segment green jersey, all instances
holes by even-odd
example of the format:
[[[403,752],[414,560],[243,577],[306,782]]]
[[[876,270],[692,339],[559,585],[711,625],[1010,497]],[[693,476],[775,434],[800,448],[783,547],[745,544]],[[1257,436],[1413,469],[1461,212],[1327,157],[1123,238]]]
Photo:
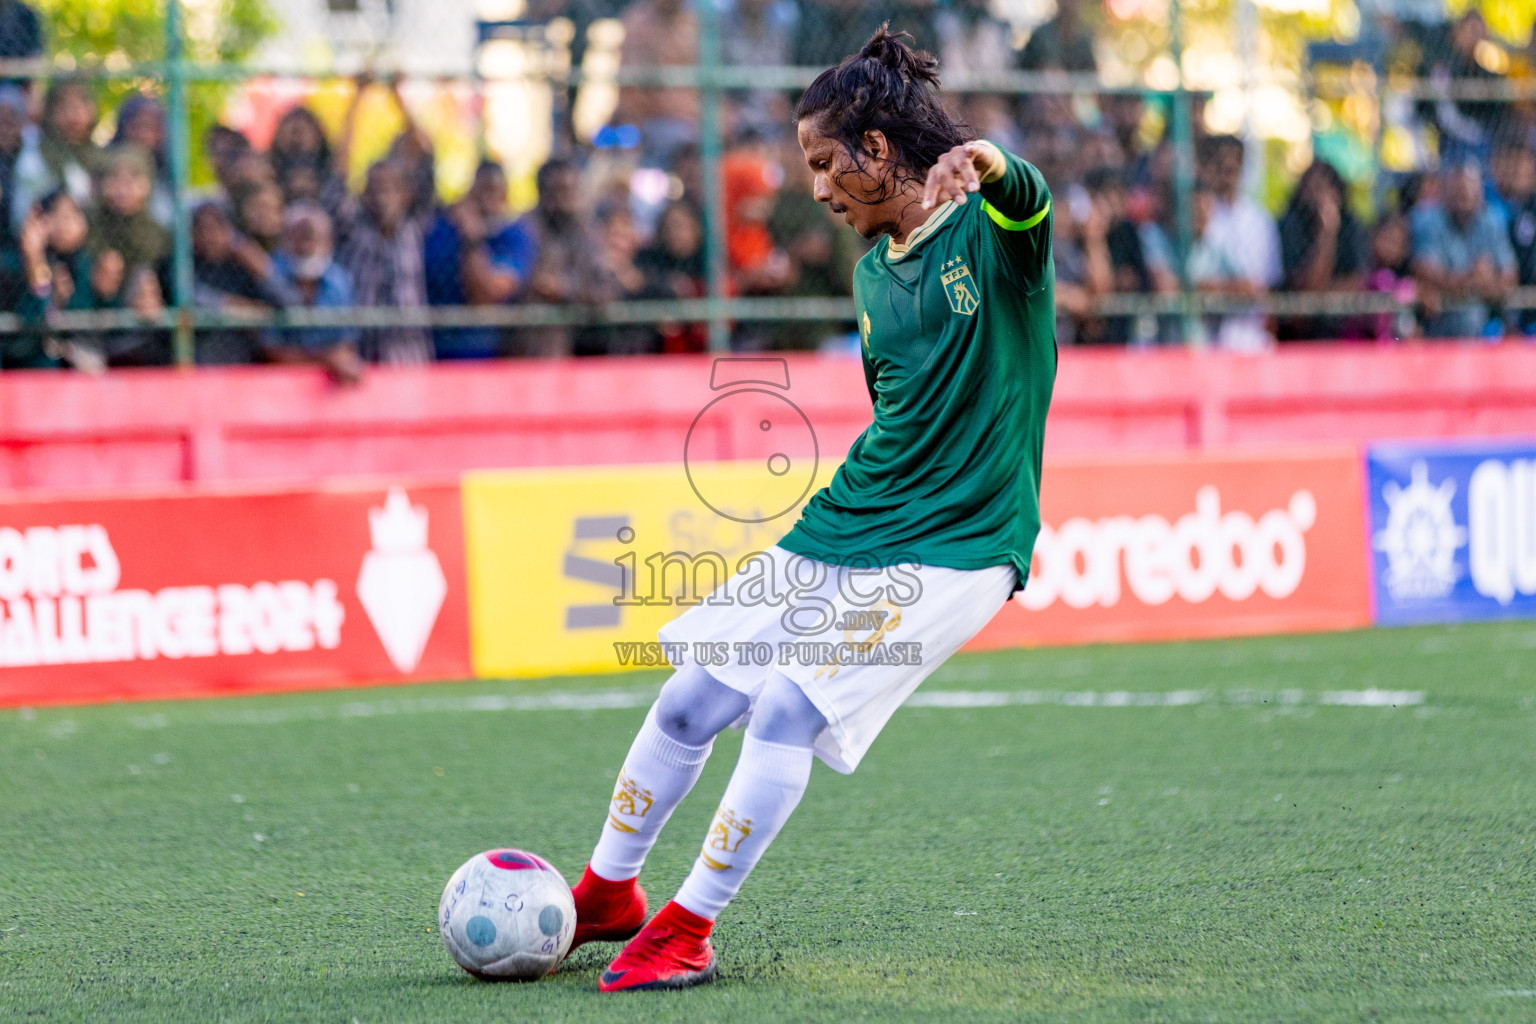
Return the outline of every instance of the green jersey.
[[[856,266],[853,289],[866,379],[874,408],[873,422],[857,439],[829,485],[815,494],[780,547],[829,564],[879,566],[905,562],[973,570],[1011,563],[1024,585],[1040,523],[1039,496],[1043,435],[1057,364],[1049,191],[1037,168],[1012,155],[1002,153],[984,185],[963,204],[945,203],[900,246],[884,238]]]

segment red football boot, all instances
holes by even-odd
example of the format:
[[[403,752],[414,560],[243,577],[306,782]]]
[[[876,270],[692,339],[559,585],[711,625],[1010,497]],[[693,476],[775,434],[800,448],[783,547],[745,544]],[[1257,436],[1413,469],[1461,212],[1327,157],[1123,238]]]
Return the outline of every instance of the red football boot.
[[[568,955],[586,942],[599,941],[626,941],[636,936],[645,922],[648,906],[645,892],[636,879],[614,882],[596,875],[588,865],[581,880],[572,890],[576,911],[576,927]]]
[[[613,961],[601,976],[599,988],[603,992],[679,989],[712,982],[717,974],[717,961],[708,937],[714,922],[688,911],[675,902],[668,902]]]

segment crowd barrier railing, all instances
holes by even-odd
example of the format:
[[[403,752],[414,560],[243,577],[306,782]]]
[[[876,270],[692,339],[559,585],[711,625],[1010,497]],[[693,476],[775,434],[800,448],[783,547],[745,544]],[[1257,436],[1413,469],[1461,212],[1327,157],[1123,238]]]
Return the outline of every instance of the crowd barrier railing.
[[[280,367],[131,370],[96,377],[31,370],[0,374],[0,487],[13,493],[102,491],[257,483],[308,486],[331,480],[382,474],[418,477],[488,468],[649,463],[680,460],[693,422],[717,395],[708,356],[454,363],[416,369],[378,369],[354,387],[336,387],[317,369]],[[1177,350],[1063,349],[1046,441],[1048,457],[1366,442],[1381,437],[1536,434],[1536,345],[1298,346],[1259,356]],[[871,419],[871,406],[858,359],[805,354],[785,356],[786,397],[807,414],[824,453],[841,454]],[[744,459],[756,422],[751,403],[732,403],[709,433],[714,460]]]

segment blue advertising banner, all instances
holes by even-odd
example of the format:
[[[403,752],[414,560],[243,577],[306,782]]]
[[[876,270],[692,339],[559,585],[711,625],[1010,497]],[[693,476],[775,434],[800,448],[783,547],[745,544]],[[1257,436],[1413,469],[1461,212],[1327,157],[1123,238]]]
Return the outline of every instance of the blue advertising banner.
[[[1372,588],[1376,622],[1383,626],[1536,617],[1536,440],[1462,443],[1382,443],[1368,447],[1366,477]]]

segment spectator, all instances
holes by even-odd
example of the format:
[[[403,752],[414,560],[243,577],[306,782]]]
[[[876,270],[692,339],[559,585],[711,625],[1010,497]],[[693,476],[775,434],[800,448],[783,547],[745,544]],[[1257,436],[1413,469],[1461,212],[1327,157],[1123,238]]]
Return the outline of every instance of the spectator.
[[[17,87],[0,84],[0,202],[10,202],[15,181],[14,170],[28,124],[25,94]],[[21,268],[17,238],[9,216],[0,216],[0,309],[13,310],[28,290]]]
[[[790,280],[783,293],[797,297],[824,297],[849,295],[854,265],[865,250],[855,233],[841,229],[841,218],[812,197],[812,175],[797,145],[791,143],[783,153],[786,181],[775,197],[766,223],[774,247],[787,254],[790,262]],[[775,334],[775,348],[808,347],[847,330],[846,324],[830,321],[800,322],[783,325]]]
[[[1237,267],[1252,287],[1247,292],[1258,297],[1282,281],[1282,269],[1277,228],[1272,216],[1255,201],[1241,192],[1245,153],[1242,141],[1231,134],[1204,138],[1199,148],[1198,179],[1209,195],[1210,205],[1205,227],[1197,231],[1203,243],[1215,252],[1213,265]],[[1257,351],[1272,341],[1261,315],[1226,315],[1220,319],[1219,340],[1224,346],[1245,351]]]
[[[85,215],[68,192],[60,189],[42,198],[24,223],[20,248],[27,269],[26,276],[35,294],[46,294],[50,307],[56,309],[91,309],[94,304],[90,283],[89,225]]]
[[[245,162],[254,152],[248,138],[238,130],[216,123],[206,131],[204,138],[204,148],[216,180],[225,197],[232,195],[236,185],[252,178],[241,172],[249,165]]]
[[[1107,260],[1110,274],[1109,291],[1124,294],[1147,294],[1176,291],[1178,283],[1167,270],[1148,256],[1144,248],[1142,231],[1127,217],[1127,192],[1123,175],[1116,168],[1100,167],[1085,176],[1084,183],[1094,210],[1089,222],[1095,260],[1099,259],[1098,246],[1103,246],[1102,258]],[[1099,322],[1096,340],[1108,344],[1150,343],[1156,339],[1155,321],[1150,321],[1142,331],[1137,319],[1122,316],[1104,318]]]
[[[324,309],[356,306],[350,275],[334,260],[332,221],[322,206],[312,201],[300,201],[286,212],[282,243],[274,259],[277,272],[291,292],[295,308]],[[361,379],[362,364],[357,351],[357,330],[349,326],[291,328],[272,332],[267,343],[267,352],[276,362],[311,362],[322,366],[338,384],[354,384]]]
[[[537,172],[538,202],[521,222],[524,231],[532,241],[536,255],[527,293],[534,301],[556,303],[590,302],[600,297],[595,290],[603,277],[598,243],[591,225],[582,210],[581,174],[574,164],[559,158],[551,158]],[[570,355],[573,334],[569,327],[543,327],[524,330],[518,334],[514,354],[543,357]]]
[[[453,305],[495,306],[510,303],[520,296],[535,261],[534,243],[521,223],[508,222],[507,178],[500,165],[488,160],[481,163],[467,195],[436,218],[424,241],[424,259],[428,302],[434,306]],[[433,336],[437,359],[484,358],[502,355],[501,329],[494,327],[435,329]]]
[[[971,93],[958,96],[959,106],[963,120],[970,125],[977,136],[992,142],[1009,152],[1018,152],[1026,146],[1021,128],[1013,115],[1012,97],[985,93]]]
[[[608,203],[599,208],[596,218],[601,238],[603,272],[612,282],[611,292],[620,299],[632,300],[647,297],[647,285],[644,274],[636,262],[641,246],[633,216],[623,203]]]
[[[625,31],[621,51],[621,66],[628,67],[690,66],[698,63],[698,25],[692,6],[680,0],[633,0],[621,14]],[[641,133],[642,165],[654,167],[669,167],[679,147],[696,140],[701,103],[697,90],[684,88],[623,87],[613,121],[637,125]]]
[[[725,63],[740,66],[782,66],[791,64],[793,40],[799,20],[799,12],[793,0],[738,0],[722,13],[720,29],[722,56]],[[759,89],[746,92],[729,94],[734,101],[735,131],[750,130],[764,135],[781,134],[789,120],[788,96],[781,90]]]
[[[1097,73],[1097,64],[1091,27],[1085,23],[1081,16],[1080,5],[1083,0],[1058,0],[1056,14],[1032,32],[1019,57],[1019,66],[1022,70],[1035,72],[1052,70],[1079,73]]]
[[[790,283],[792,270],[788,256],[776,247],[767,223],[784,176],[783,168],[769,160],[758,147],[749,145],[726,154],[721,165],[725,209],[727,257],[733,292],[746,295],[774,295]]]
[[[1431,337],[1477,337],[1487,332],[1502,333],[1502,326],[1495,318],[1494,306],[1513,288],[1516,278],[1515,257],[1505,227],[1484,202],[1481,174],[1476,164],[1464,163],[1449,168],[1442,182],[1440,204],[1424,211],[1413,227],[1413,269],[1429,319],[1424,333]]]
[[[116,130],[112,142],[113,147],[128,145],[137,146],[150,156],[153,168],[152,191],[148,209],[155,220],[163,226],[170,227],[174,211],[174,193],[167,166],[164,109],[158,99],[142,93],[128,95],[118,109]]]
[[[219,202],[206,201],[193,210],[192,229],[194,280],[193,303],[199,309],[222,312],[267,312],[297,302],[297,298],[265,250],[236,231],[227,211]],[[257,361],[264,353],[260,331],[253,328],[217,328],[197,332],[194,357],[198,364],[213,365],[242,364]]]
[[[1461,100],[1440,99],[1420,101],[1420,111],[1437,127],[1441,160],[1446,163],[1459,163],[1468,159],[1482,160],[1488,156],[1488,139],[1509,113],[1509,104],[1495,100]],[[1441,85],[1451,81],[1490,82],[1504,76],[1486,66],[1485,50],[1496,45],[1489,39],[1487,23],[1474,5],[1451,24],[1448,35],[1433,34],[1427,41],[1421,75]]]
[[[937,53],[943,68],[964,68],[974,74],[1001,74],[1012,70],[1015,58],[1011,25],[993,14],[990,0],[956,0],[939,9],[933,19],[937,40]]]
[[[1349,208],[1346,185],[1337,170],[1328,162],[1316,159],[1301,176],[1279,226],[1284,286],[1288,291],[1306,293],[1358,292],[1365,281],[1368,243],[1366,233]],[[1346,322],[1338,317],[1314,316],[1284,318],[1279,321],[1280,340],[1328,339],[1341,337]]]
[[[0,85],[0,196],[8,202],[14,191],[16,165],[24,144],[29,122],[26,96],[21,90],[13,86]],[[8,217],[0,217],[0,241],[14,238],[11,221]]]
[[[750,142],[726,154],[721,165],[726,233],[726,253],[730,289],[735,294],[749,296],[778,295],[793,282],[793,267],[787,254],[776,245],[767,223],[784,176],[782,167],[767,158],[761,146]],[[772,325],[761,322],[746,322],[737,326],[732,346],[744,350],[760,350],[771,345],[774,333]]]
[[[633,216],[624,202],[609,202],[599,206],[596,218],[600,239],[601,282],[595,291],[605,300],[631,300],[659,297],[651,293],[644,275],[636,261],[640,244]],[[647,324],[611,325],[579,331],[573,341],[576,355],[633,355],[658,351],[660,342],[656,331]]]
[[[24,321],[40,325],[50,311],[94,309],[90,255],[87,251],[88,224],[83,212],[69,192],[59,189],[38,200],[22,224],[16,249],[5,254],[6,261],[16,260],[17,266],[5,268],[23,282],[23,289],[14,309]],[[0,369],[57,367],[63,364],[64,349],[60,339],[48,337],[39,330],[28,330],[0,337]]]
[[[258,184],[276,186],[276,176],[266,155],[255,150],[242,133],[216,125],[210,132],[206,144],[218,186],[213,195],[225,202],[232,217],[236,215],[236,195],[242,190]],[[281,191],[277,190],[276,203],[280,214],[283,206]],[[280,233],[280,217],[276,232]]]
[[[1200,184],[1195,191],[1192,221],[1195,240],[1188,257],[1187,270],[1192,287],[1201,294],[1237,298],[1257,298],[1264,294],[1264,286],[1256,281],[1236,250],[1224,240],[1213,242],[1211,225],[1221,201],[1220,195],[1209,185]],[[1247,314],[1206,314],[1200,323],[1203,339],[1225,348],[1241,351],[1253,351],[1268,339],[1254,330],[1254,318]]]
[[[1490,170],[1498,194],[1499,212],[1507,227],[1516,265],[1517,283],[1522,286],[1536,285],[1536,151],[1516,132],[1504,136],[1495,147]],[[1536,334],[1536,310],[1524,310],[1520,316],[1519,326],[1523,333]]]
[[[318,202],[333,220],[346,215],[345,207],[349,197],[344,177],[337,169],[331,145],[317,116],[305,107],[297,106],[285,113],[276,126],[268,155],[277,179],[289,203],[306,200]]]
[[[42,26],[37,11],[21,0],[0,0],[0,59],[29,59],[42,57],[43,52]],[[24,79],[0,79],[0,86],[26,88],[29,83]]]
[[[398,105],[408,125],[393,142],[388,153],[388,162],[401,169],[406,178],[410,197],[408,216],[420,226],[430,221],[437,206],[437,181],[435,171],[435,151],[431,138],[409,115],[403,101],[399,98],[397,82],[393,87]]]
[[[165,308],[161,278],[148,266],[128,267],[125,260],[118,258],[115,250],[107,249],[98,256],[93,271],[98,308],[132,310],[144,321],[161,318]],[[119,329],[77,343],[77,348],[95,348],[106,366],[162,366],[171,363],[170,335],[164,328],[146,325]],[[121,283],[115,290],[106,280],[110,276],[102,267],[109,267]],[[76,368],[92,369],[76,358]]]
[[[436,207],[436,183],[433,141],[416,121],[400,93],[400,77],[392,75],[378,83],[387,91],[404,123],[404,127],[389,146],[385,159],[405,175],[409,196],[407,216],[423,224],[431,217]],[[344,182],[349,174],[357,119],[363,96],[376,81],[371,74],[365,73],[355,77],[353,94],[343,118],[339,139],[330,160],[334,175]],[[333,217],[353,218],[357,211],[339,203],[332,212]],[[315,175],[310,174],[306,189],[323,198],[317,188]],[[348,226],[340,221],[337,228]]]
[[[1080,133],[1073,127],[1042,127],[1037,125],[1027,133],[1024,151],[1030,153],[1030,159],[1040,171],[1053,195],[1064,196],[1077,181]]]
[[[132,278],[141,268],[163,278],[167,269],[165,265],[171,253],[171,237],[167,229],[156,221],[149,211],[153,182],[150,158],[144,150],[132,145],[113,147],[106,158],[106,168],[100,180],[98,203],[91,213],[90,247],[95,254],[108,249],[117,252],[124,259],[125,271]]]
[[[703,224],[698,211],[684,200],[670,203],[661,213],[653,242],[639,253],[637,261],[655,289],[670,298],[696,298],[705,295],[705,272],[703,252]]]
[[[390,161],[380,161],[369,170],[359,216],[340,248],[338,259],[352,279],[356,302],[362,306],[417,311],[428,306],[423,261],[423,235],[417,222],[411,218],[412,184],[407,169]],[[364,329],[359,338],[361,357],[367,361],[395,365],[419,365],[432,361],[431,337],[423,325]]]
[[[1400,213],[1388,213],[1379,219],[1370,236],[1370,263],[1365,286],[1367,293],[1386,294],[1405,306],[1411,306],[1418,297],[1411,266],[1411,233],[1408,219]],[[1405,310],[1399,313],[1386,312],[1349,320],[1344,337],[1373,339],[1378,341],[1401,340],[1417,335],[1417,326],[1411,311]]]
[[[1536,185],[1536,150],[1522,129],[1512,128],[1495,137],[1488,166],[1489,179],[1485,184],[1485,194],[1490,208],[1508,224],[1512,225],[1517,218],[1516,210],[1529,198]]]
[[[1091,314],[1095,291],[1090,281],[1088,264],[1083,242],[1084,232],[1078,216],[1086,217],[1089,211],[1085,204],[1067,201],[1056,204],[1052,222],[1053,228],[1052,243],[1055,283],[1056,335],[1058,344],[1071,346],[1080,342],[1080,327]]]
[[[856,53],[870,33],[864,30],[867,7],[861,0],[796,0],[799,28],[793,37],[790,65],[821,67],[833,66],[851,53]]]
[[[703,297],[706,293],[702,221],[696,210],[683,200],[669,204],[661,213],[654,241],[637,255],[637,264],[646,277],[648,292],[659,297],[678,299]],[[703,351],[707,334],[702,324],[672,324],[660,325],[664,352]]]
[[[152,265],[129,266],[122,252],[96,235],[87,217],[68,191],[61,188],[41,199],[22,226],[20,249],[29,289],[16,310],[27,320],[41,321],[50,313],[130,308],[146,319],[159,317],[164,311],[162,287]],[[17,345],[30,355],[19,361],[28,366],[67,365],[90,372],[99,372],[109,365],[158,365],[170,360],[169,336],[157,327],[146,326],[102,332],[56,335],[21,334],[6,346],[12,351],[3,357],[9,365],[17,362]],[[102,202],[122,206],[120,181],[103,182]],[[131,238],[137,233],[131,230],[109,238]]]
[[[269,253],[275,252],[281,241],[284,223],[285,205],[281,189],[271,180],[242,180],[235,183],[230,194],[232,220],[237,230]]]
[[[38,198],[61,187],[67,189],[80,208],[87,208],[92,201],[94,178],[101,168],[101,151],[90,139],[97,120],[96,105],[87,83],[77,79],[59,79],[49,88],[45,100],[38,132],[27,139],[16,161],[14,190],[11,196],[11,218],[13,227],[18,228]]]
[[[1106,168],[1121,172],[1124,167],[1124,155],[1119,143],[1113,133],[1101,128],[1080,130],[1077,144],[1079,165],[1088,169]]]
[[[1099,95],[1098,104],[1106,128],[1115,141],[1120,155],[1119,165],[1124,169],[1127,186],[1133,190],[1148,190],[1154,183],[1153,162],[1153,150],[1143,135],[1146,107],[1144,99],[1139,93],[1113,93]]]

